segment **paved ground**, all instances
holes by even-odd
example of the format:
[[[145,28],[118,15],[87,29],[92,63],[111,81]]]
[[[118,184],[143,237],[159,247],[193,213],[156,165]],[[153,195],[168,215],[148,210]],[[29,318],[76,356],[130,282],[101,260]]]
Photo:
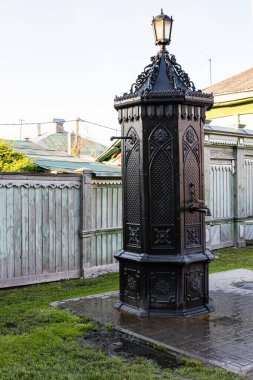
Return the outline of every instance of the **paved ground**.
[[[90,268],[84,270],[84,278],[94,278],[104,274],[114,272],[118,272],[119,270],[119,264],[117,263],[113,263],[115,264],[111,264],[96,266],[94,266]]]
[[[113,305],[118,298],[117,292],[103,294],[53,303],[52,305],[69,310],[79,315],[86,314],[93,319],[105,324],[109,323],[130,334],[164,345],[173,351],[223,367],[237,373],[248,374],[252,373],[249,378],[253,380],[253,271],[240,269],[210,275],[210,295],[215,305],[216,311],[207,315],[187,318],[161,318],[157,324],[158,318],[145,319],[115,310]]]

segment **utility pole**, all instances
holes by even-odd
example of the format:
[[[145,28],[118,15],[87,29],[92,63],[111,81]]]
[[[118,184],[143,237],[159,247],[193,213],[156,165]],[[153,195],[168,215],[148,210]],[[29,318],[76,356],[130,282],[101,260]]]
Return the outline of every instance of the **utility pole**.
[[[206,54],[200,49],[199,48],[200,53],[208,59],[209,63],[209,77],[210,87],[212,84],[212,62],[211,58],[208,58],[207,54]]]
[[[37,136],[41,136],[41,123],[37,123]]]
[[[22,119],[19,119],[20,123],[20,141],[22,138],[22,129],[23,121],[26,121]]]
[[[75,153],[77,157],[80,157],[80,138],[79,134],[80,120],[82,119],[78,118],[77,118],[76,122],[75,135],[75,140],[74,147]]]

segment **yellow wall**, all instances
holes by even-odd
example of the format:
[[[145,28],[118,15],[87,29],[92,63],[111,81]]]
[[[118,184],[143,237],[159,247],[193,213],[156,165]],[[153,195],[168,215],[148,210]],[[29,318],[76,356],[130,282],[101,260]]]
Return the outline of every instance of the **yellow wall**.
[[[215,103],[210,111],[207,111],[206,115],[208,119],[213,119],[228,116],[230,116],[248,114],[253,114],[253,98],[246,98],[248,99],[243,99],[234,101],[219,103]]]

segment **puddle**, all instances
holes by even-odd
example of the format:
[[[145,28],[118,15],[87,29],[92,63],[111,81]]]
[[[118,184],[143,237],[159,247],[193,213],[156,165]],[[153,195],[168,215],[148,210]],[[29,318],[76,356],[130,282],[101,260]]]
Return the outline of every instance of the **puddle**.
[[[244,289],[251,290],[253,291],[253,281],[245,281],[241,282],[233,283],[233,286]]]

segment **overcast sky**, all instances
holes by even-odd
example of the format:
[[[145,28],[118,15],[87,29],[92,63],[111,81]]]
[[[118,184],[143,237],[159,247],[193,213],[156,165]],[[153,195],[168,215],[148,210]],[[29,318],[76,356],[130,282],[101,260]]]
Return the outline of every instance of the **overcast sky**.
[[[0,123],[18,122],[21,118],[27,122],[48,121],[55,117],[69,119],[81,118],[108,126],[117,127],[117,114],[113,107],[114,96],[128,91],[138,75],[150,61],[150,57],[156,53],[158,49],[154,44],[151,23],[152,17],[160,13],[160,8],[174,19],[170,52],[175,54],[178,61],[198,88],[204,88],[209,85],[209,59],[212,59],[212,79],[214,83],[241,72],[253,66],[253,56],[252,39],[253,35],[252,0],[160,0],[105,0],[0,0]],[[94,126],[90,130],[102,137],[102,131]],[[12,130],[18,132],[18,128],[8,126],[8,132]],[[0,126],[2,133],[5,128]]]

